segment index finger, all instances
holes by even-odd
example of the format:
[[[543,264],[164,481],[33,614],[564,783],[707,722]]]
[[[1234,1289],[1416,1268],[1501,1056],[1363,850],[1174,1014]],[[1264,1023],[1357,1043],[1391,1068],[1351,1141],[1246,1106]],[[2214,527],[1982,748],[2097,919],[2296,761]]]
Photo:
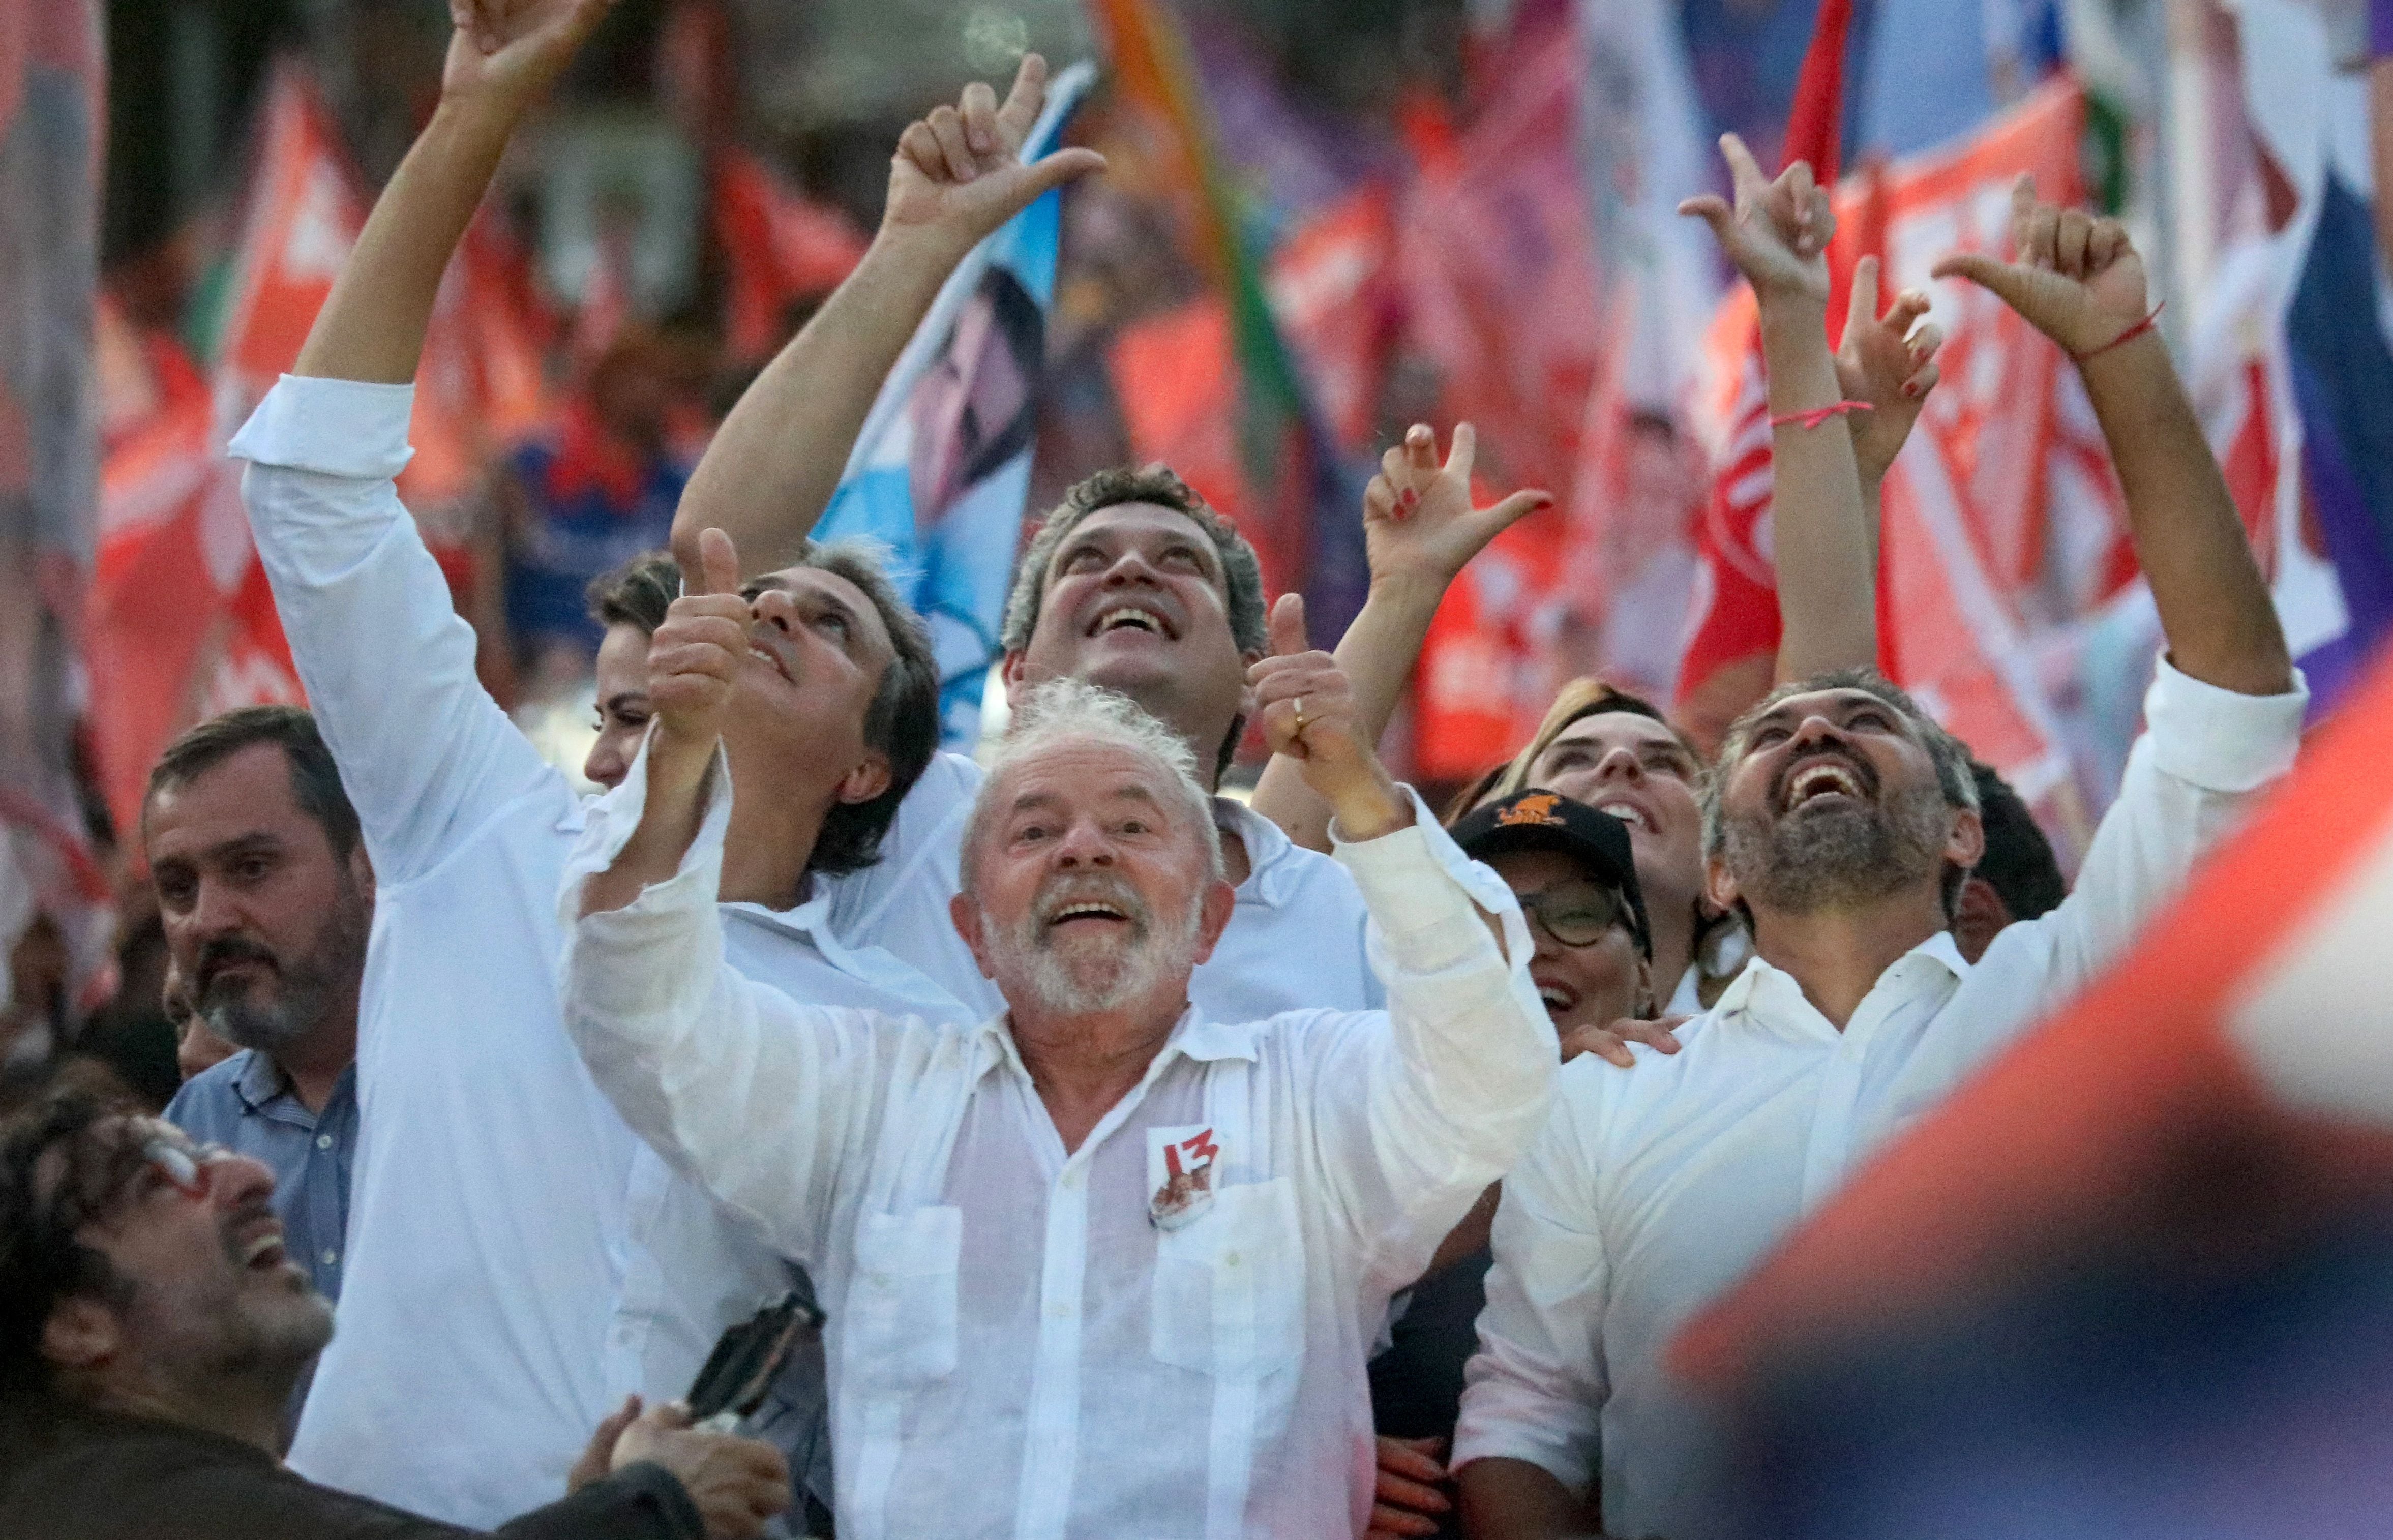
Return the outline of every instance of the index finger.
[[[729,536],[719,528],[709,528],[700,532],[700,570],[696,593],[703,594],[736,594],[739,587],[739,568],[735,547]]]
[[[1771,179],[1767,177],[1739,135],[1733,132],[1721,135],[1720,146],[1732,172],[1733,182],[1741,204],[1748,201],[1748,195],[1758,194],[1768,187]]]
[[[1475,428],[1471,423],[1461,422],[1455,424],[1450,442],[1449,453],[1445,467],[1446,473],[1457,477],[1467,490],[1475,461]]]
[[[1863,255],[1855,265],[1844,334],[1858,339],[1859,329],[1873,324],[1879,319],[1878,305],[1879,261],[1875,255]]]
[[[1040,53],[1031,52],[1024,54],[1005,101],[997,113],[997,123],[1008,149],[1018,149],[1034,124],[1043,106],[1047,78],[1047,64]]]

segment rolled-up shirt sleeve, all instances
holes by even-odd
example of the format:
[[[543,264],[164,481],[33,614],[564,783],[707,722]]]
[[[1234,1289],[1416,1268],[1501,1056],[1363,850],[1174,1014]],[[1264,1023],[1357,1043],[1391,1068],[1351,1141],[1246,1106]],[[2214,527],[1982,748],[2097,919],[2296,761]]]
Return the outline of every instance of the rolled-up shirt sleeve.
[[[394,479],[407,463],[413,388],[403,385],[284,375],[230,442],[228,453],[249,463],[241,486],[253,538],[310,707],[359,816],[380,882],[394,885],[428,870],[515,799],[540,790],[569,800],[557,777],[477,682],[475,633],[455,611],[447,581],[399,496]]]
[[[1600,1422],[1610,1387],[1600,1339],[1610,1271],[1594,1208],[1597,1177],[1586,1155],[1573,1100],[1568,1094],[1506,1181],[1492,1232],[1494,1261],[1486,1279],[1486,1304],[1479,1320],[1479,1350],[1469,1363],[1450,1464],[1456,1468],[1484,1457],[1524,1459],[1550,1472],[1576,1494],[1584,1494],[1601,1455]]]
[[[2050,959],[2041,974],[2040,1004],[2049,1007],[2073,995],[2119,955],[2160,907],[2180,891],[2199,861],[2269,787],[2290,772],[2297,751],[2308,692],[2297,671],[2292,691],[2256,697],[2223,689],[2179,672],[2164,656],[2145,700],[2147,732],[2131,751],[2116,800],[2102,820],[2069,898],[2052,912],[1997,939],[1996,946],[2048,947]]]
[[[1527,975],[1530,943],[1515,900],[1499,879],[1465,856],[1414,795],[1415,824],[1366,842],[1335,842],[1335,855],[1353,876],[1372,918],[1367,950],[1386,990],[1386,1012],[1353,1015],[1334,1056],[1323,1088],[1345,1104],[1329,1111],[1368,1146],[1375,1181],[1340,1182],[1361,1229],[1382,1229],[1374,1208],[1393,1202],[1400,1216],[1449,1223],[1510,1166],[1544,1117],[1559,1061],[1553,1031]]]
[[[749,980],[726,961],[716,895],[733,792],[720,750],[710,772],[706,818],[676,871],[620,909],[580,915],[585,882],[610,867],[638,823],[646,794],[646,748],[622,785],[597,803],[564,875],[559,903],[567,941],[559,970],[566,1024],[594,1077],[630,1126],[673,1167],[753,1225],[778,1250],[809,1266],[817,1260],[841,1161],[860,1119],[870,1116],[876,1035],[870,1012],[800,1004],[779,990]]]

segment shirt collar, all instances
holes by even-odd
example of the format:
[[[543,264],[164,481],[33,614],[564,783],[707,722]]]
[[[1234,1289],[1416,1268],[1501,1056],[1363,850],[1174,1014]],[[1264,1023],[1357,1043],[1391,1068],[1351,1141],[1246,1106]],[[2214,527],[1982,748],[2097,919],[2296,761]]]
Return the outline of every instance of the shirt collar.
[[[1721,1017],[1752,1011],[1774,1022],[1783,1021],[1798,1003],[1811,1016],[1818,1016],[1792,975],[1765,961],[1757,951],[1722,994],[1714,1010]],[[1948,930],[1934,933],[1899,959],[1881,974],[1872,993],[1898,974],[1910,975],[1923,972],[1947,973],[1955,984],[1967,978],[1972,967],[1962,955]]]
[[[1224,1024],[1204,1017],[1193,1004],[1185,1007],[1173,1030],[1148,1070],[1148,1080],[1174,1055],[1204,1064],[1234,1059],[1259,1060],[1260,1054],[1254,1024]],[[1028,1077],[1008,1026],[1010,1016],[1003,1012],[987,1019],[973,1030],[976,1077],[1001,1061]]]
[[[255,1114],[291,1092],[289,1083],[279,1065],[265,1052],[251,1048],[241,1051],[244,1062],[233,1080],[233,1089],[248,1113]]]
[[[1296,848],[1277,826],[1233,799],[1218,797],[1212,799],[1216,829],[1239,840],[1246,850],[1249,868],[1247,880],[1236,886],[1236,902],[1276,907],[1288,901],[1295,876],[1289,854]]]

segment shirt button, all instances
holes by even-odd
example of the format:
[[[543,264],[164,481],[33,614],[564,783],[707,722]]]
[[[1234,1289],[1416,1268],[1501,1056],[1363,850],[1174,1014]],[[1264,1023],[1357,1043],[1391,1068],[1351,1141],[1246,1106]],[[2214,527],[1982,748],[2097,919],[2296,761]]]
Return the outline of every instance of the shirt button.
[[[321,1261],[323,1265],[328,1266],[336,1265],[339,1257],[335,1250],[328,1248],[321,1253]]]
[[[1082,1186],[1082,1172],[1080,1168],[1075,1168],[1065,1173],[1061,1180],[1061,1185],[1067,1190],[1077,1191]]]
[[[1071,1307],[1067,1304],[1060,1301],[1050,1306],[1049,1312],[1052,1317],[1060,1320],[1069,1318],[1072,1313]]]
[[[1226,1253],[1223,1259],[1225,1264],[1230,1267],[1239,1266],[1241,1262],[1241,1258],[1239,1253],[1234,1250]]]
[[[333,1141],[330,1134],[319,1134],[316,1140],[317,1148],[329,1150],[333,1146]]]

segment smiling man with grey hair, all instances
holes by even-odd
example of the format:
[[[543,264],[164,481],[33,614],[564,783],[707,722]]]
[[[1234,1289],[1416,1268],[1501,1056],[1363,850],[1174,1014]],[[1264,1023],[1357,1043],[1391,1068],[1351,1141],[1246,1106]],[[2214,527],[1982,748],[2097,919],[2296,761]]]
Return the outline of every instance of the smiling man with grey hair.
[[[713,891],[734,797],[716,748],[737,628],[710,660],[694,645],[652,658],[649,777],[689,792],[651,795],[629,841],[586,843],[567,873],[567,1018],[595,1078],[646,1140],[817,1279],[826,1305],[839,1532],[853,1536],[958,1533],[1301,1536],[1359,1533],[1370,1510],[1366,1354],[1393,1292],[1419,1275],[1438,1240],[1519,1152],[1542,1116],[1554,1069],[1550,1032],[1525,972],[1531,948],[1510,890],[1459,852],[1370,752],[1335,661],[1307,651],[1259,660],[1249,682],[1267,735],[1334,811],[1338,856],[1369,906],[1388,1009],[1222,1020],[1190,1004],[1191,973],[1221,939],[1234,904],[1211,804],[1187,741],[1123,696],[1069,678],[1031,690],[970,808],[951,922],[1004,1007],[975,1028],[805,1002],[743,976],[726,960]],[[690,778],[662,764],[713,766]]]

